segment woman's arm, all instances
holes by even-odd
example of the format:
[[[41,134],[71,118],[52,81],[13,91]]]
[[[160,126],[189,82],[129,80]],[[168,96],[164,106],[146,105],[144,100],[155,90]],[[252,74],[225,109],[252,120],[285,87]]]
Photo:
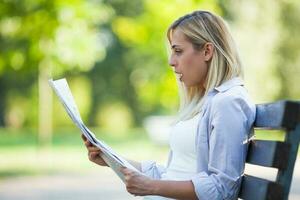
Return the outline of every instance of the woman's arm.
[[[125,181],[126,187],[128,192],[134,195],[142,196],[149,195],[155,195],[184,200],[187,199],[197,199],[196,195],[192,181],[176,181],[158,180],[152,179],[142,174],[140,174],[128,168],[121,169],[125,177]]]
[[[183,200],[189,199],[187,200],[197,200],[197,198],[192,181],[173,181],[157,180],[153,180],[153,182],[154,194],[157,195],[171,198]]]
[[[218,200],[225,199],[232,200],[237,198],[244,170],[247,148],[247,144],[243,142],[248,139],[248,135],[251,131],[251,126],[255,117],[255,106],[244,96],[238,93],[228,93],[224,92],[216,95],[212,101],[211,106],[211,110],[209,114],[209,126],[208,149],[205,142],[205,148],[199,149],[203,143],[201,141],[201,137],[199,137],[197,142],[198,146],[198,152],[208,150],[208,159],[207,170],[201,170],[192,180],[195,187],[195,191],[199,199],[204,200],[209,200],[213,199]],[[199,129],[198,131],[205,132],[205,129]]]

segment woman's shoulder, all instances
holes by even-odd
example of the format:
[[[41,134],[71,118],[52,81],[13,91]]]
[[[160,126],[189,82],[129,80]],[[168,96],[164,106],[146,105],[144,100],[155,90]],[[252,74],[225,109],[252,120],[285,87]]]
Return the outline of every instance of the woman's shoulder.
[[[251,110],[251,112],[255,112],[255,105],[252,100],[248,92],[245,87],[241,85],[238,85],[221,92],[217,92],[215,96],[212,99],[211,103],[212,109],[218,109],[226,107],[230,107],[234,106],[235,107],[239,107],[243,109]]]
[[[217,102],[220,101],[229,101],[229,102],[233,100],[241,99],[250,100],[250,97],[248,92],[245,87],[241,85],[237,85],[227,89],[227,90],[222,91],[218,91],[214,97],[213,100]]]
[[[219,103],[229,103],[233,101],[240,100],[244,100],[252,102],[247,91],[245,87],[244,86],[244,81],[239,77],[235,77],[233,78],[228,80],[224,82],[220,85],[214,88],[215,94],[213,98],[212,99],[213,102],[218,104]]]

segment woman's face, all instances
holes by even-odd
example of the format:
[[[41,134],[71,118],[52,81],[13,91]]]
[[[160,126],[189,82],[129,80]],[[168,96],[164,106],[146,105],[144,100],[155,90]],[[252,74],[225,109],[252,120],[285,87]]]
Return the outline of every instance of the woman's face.
[[[207,74],[209,62],[212,56],[212,52],[213,48],[211,44],[208,43],[204,45],[203,49],[199,50],[195,50],[191,42],[187,40],[186,36],[184,35],[182,31],[176,29],[173,30],[170,43],[172,52],[169,61],[169,65],[173,67],[176,74],[179,78],[187,87],[196,86],[205,87],[205,82]]]

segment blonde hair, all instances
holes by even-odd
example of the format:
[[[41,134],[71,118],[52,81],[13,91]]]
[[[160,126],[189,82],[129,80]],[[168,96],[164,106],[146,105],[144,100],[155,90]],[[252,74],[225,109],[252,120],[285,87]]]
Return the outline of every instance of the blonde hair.
[[[177,120],[176,121],[186,120],[191,118],[199,113],[202,107],[204,98],[210,90],[235,77],[243,77],[243,73],[242,66],[236,46],[227,26],[222,18],[207,11],[196,11],[194,12],[183,16],[178,19],[168,28],[167,35],[169,42],[171,42],[171,37],[174,30],[179,29],[193,45],[195,50],[200,50],[208,42],[213,44],[214,50],[212,58],[209,65],[205,84],[206,88],[204,89],[200,86],[187,87],[177,79],[178,86],[179,88],[180,104]]]

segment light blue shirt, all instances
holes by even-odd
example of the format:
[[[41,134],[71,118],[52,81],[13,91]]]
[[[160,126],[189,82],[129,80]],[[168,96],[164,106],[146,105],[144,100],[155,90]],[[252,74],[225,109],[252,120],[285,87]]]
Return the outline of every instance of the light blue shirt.
[[[242,176],[244,172],[245,162],[248,143],[248,139],[253,130],[252,126],[255,119],[255,106],[251,101],[246,90],[243,86],[243,82],[240,78],[236,77],[211,90],[206,97],[201,111],[196,138],[197,166],[197,174],[191,179],[198,199],[203,200],[210,200],[237,199]],[[142,172],[147,175],[155,179],[160,179],[162,173],[166,173],[166,168],[151,161],[142,162]],[[169,164],[172,157],[172,150],[169,156]]]

